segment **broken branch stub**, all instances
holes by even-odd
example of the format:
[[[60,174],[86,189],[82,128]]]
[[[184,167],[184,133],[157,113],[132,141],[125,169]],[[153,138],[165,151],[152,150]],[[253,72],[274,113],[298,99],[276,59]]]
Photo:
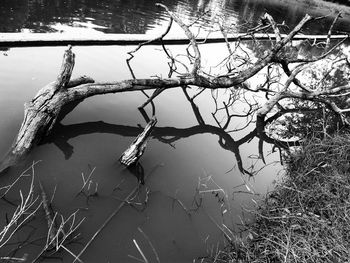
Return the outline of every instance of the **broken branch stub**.
[[[156,118],[152,116],[152,118],[148,123],[141,134],[140,133],[137,137],[131,144],[125,152],[121,155],[120,159],[119,159],[121,163],[128,167],[133,165],[137,163],[140,158],[143,154],[145,150],[147,143],[153,129],[157,122]]]
[[[65,51],[62,64],[61,67],[60,72],[57,78],[56,86],[57,90],[64,88],[66,88],[70,80],[75,63],[75,55],[72,51],[72,46],[69,45],[67,50]]]

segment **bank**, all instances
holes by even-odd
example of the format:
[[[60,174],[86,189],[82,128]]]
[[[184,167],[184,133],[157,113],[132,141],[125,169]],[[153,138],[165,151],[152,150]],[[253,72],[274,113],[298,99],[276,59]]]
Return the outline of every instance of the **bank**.
[[[244,239],[239,239],[225,251],[221,251],[218,257],[226,262],[348,262],[350,255],[350,137],[348,131],[321,139],[314,137],[304,142],[303,146],[296,150],[286,158],[286,173],[282,180],[278,182],[274,190],[270,192],[260,204],[256,212],[256,222],[250,226]]]

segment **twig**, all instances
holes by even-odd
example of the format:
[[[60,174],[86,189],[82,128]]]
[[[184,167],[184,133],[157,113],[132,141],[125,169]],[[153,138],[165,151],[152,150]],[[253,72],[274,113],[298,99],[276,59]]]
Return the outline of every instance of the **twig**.
[[[274,31],[276,38],[276,42],[280,42],[281,40],[281,35],[277,25],[272,16],[267,13],[265,13],[264,18],[265,19],[267,19],[272,27]]]
[[[129,199],[138,191],[139,187],[139,185],[137,185],[127,196],[121,203],[110,215],[99,228],[92,237],[87,243],[77,256],[77,258],[80,258],[82,255],[94,240],[100,233],[108,224],[117,213],[122,209],[125,204],[127,204]],[[76,258],[73,262],[73,263],[76,262]]]
[[[327,36],[326,45],[324,51],[325,52],[327,52],[329,48],[330,42],[331,37],[333,28],[339,17],[341,17],[341,13],[340,11],[334,19],[329,29]]]
[[[138,231],[143,235],[148,242],[152,250],[156,257],[157,262],[160,263],[160,259],[158,254],[154,246],[147,235],[144,232],[140,227],[138,227]]]
[[[156,5],[161,7],[165,9],[167,12],[172,18],[184,31],[186,35],[190,41],[192,47],[195,53],[195,58],[192,71],[191,74],[194,76],[196,76],[199,72],[201,65],[201,56],[196,39],[194,35],[190,30],[189,27],[184,24],[181,19],[168,9],[168,7],[160,3],[156,3]]]
[[[15,210],[11,218],[8,223],[4,227],[0,233],[0,248],[6,245],[12,237],[31,217],[35,215],[35,214],[41,206],[43,202],[38,202],[39,197],[34,197],[34,179],[35,175],[34,170],[34,165],[38,162],[34,162],[30,168],[32,171],[32,177],[27,196],[24,196],[21,190],[19,191],[21,202]],[[34,209],[31,211],[32,207]]]
[[[82,193],[83,190],[87,184],[88,183],[91,181],[90,179],[92,176],[96,168],[95,166],[91,171],[87,178],[85,180],[84,173],[81,174],[83,182],[83,184],[80,190],[76,195],[78,196],[81,192]]]
[[[77,258],[80,258],[81,256],[86,250],[94,240],[100,233],[108,224],[119,211],[123,208],[125,204],[128,204],[130,198],[136,194],[140,187],[140,184],[138,184],[128,195],[121,203],[110,215],[98,229],[92,237],[87,243],[77,256]],[[149,174],[145,176],[145,180],[159,167],[163,166],[162,165],[158,165],[154,167]],[[74,263],[76,260],[73,261],[73,262]]]
[[[133,243],[134,243],[136,247],[143,259],[143,261],[144,263],[148,263],[148,261],[143,252],[137,243],[135,239],[133,239]]]

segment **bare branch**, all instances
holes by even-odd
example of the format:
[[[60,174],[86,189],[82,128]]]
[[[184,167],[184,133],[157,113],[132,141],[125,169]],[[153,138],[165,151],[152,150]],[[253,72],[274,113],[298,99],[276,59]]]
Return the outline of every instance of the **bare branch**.
[[[59,75],[58,74],[57,80],[56,89],[62,88],[66,88],[70,80],[71,75],[74,67],[75,61],[75,56],[72,51],[72,46],[69,46],[67,50],[65,51],[63,60]]]
[[[265,13],[264,18],[265,19],[267,19],[272,27],[274,31],[276,38],[276,42],[280,42],[282,40],[280,32],[277,25],[272,16],[267,13]]]
[[[341,18],[341,13],[340,11],[334,19],[329,29],[327,36],[326,45],[324,50],[325,54],[327,52],[329,48],[330,42],[331,37],[333,28],[335,24],[339,18],[340,16]]]
[[[160,3],[155,4],[165,9],[167,12],[172,18],[184,31],[190,42],[195,54],[194,58],[195,56],[193,67],[191,74],[194,76],[196,76],[199,72],[201,65],[201,56],[196,39],[194,35],[190,30],[189,27],[184,24],[179,17],[178,17],[172,12],[164,5]]]
[[[155,38],[144,42],[139,44],[134,50],[128,52],[129,58],[126,59],[127,65],[134,80],[136,77],[134,73],[130,64],[130,62],[134,57],[134,55],[133,54],[137,52],[142,47],[146,45],[148,45],[155,42],[162,41],[164,37],[168,34],[171,28],[173,22],[173,18],[170,18],[169,24],[168,25],[165,31],[159,36]]]

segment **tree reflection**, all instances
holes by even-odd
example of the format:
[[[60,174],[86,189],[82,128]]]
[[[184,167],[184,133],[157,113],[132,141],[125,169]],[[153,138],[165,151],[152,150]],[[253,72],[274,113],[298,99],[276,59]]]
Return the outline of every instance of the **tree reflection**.
[[[218,136],[218,144],[224,149],[233,153],[237,162],[237,166],[242,173],[253,175],[253,172],[247,170],[246,168],[240,152],[240,147],[248,143],[255,138],[257,138],[261,141],[274,145],[280,148],[286,149],[293,145],[298,145],[298,142],[284,142],[280,140],[270,138],[265,133],[258,136],[256,128],[237,140],[233,139],[232,135],[225,130],[224,128],[200,122],[199,124],[187,128],[167,127],[155,127],[151,137],[163,143],[171,145],[177,141],[193,136],[203,134],[210,134]],[[135,137],[143,131],[143,128],[139,126],[131,126],[108,123],[101,121],[89,122],[66,125],[61,123],[57,125],[50,136],[45,139],[42,143],[52,143],[59,148],[67,159],[71,158],[74,153],[74,147],[69,142],[69,140],[79,136],[97,133],[103,133],[120,135],[126,137]],[[136,168],[131,172],[142,182],[143,178],[142,167],[134,167]],[[270,118],[266,122],[271,122],[274,118]]]
[[[61,30],[59,26],[80,27],[91,27],[95,30],[110,33],[144,34],[149,30],[157,26],[160,22],[168,19],[168,15],[162,10],[156,7],[157,0],[127,0],[79,0],[75,1],[69,0],[2,0],[0,7],[0,32],[19,32],[24,29],[28,29],[33,32],[56,32]],[[177,1],[163,0],[162,2],[172,11],[180,14],[185,21],[193,22],[197,17],[201,17],[199,25],[207,29],[213,26],[217,16],[229,23],[234,25],[234,31],[244,32],[249,28],[256,26],[259,22],[259,17],[268,12],[280,23],[284,22],[291,27],[295,26],[305,13],[305,8],[309,9],[310,14],[316,16],[327,15],[329,11],[316,5],[307,7],[303,4],[285,1],[267,1],[211,0]],[[323,21],[306,28],[305,32],[316,34],[327,32],[327,25],[334,19],[330,16]],[[344,19],[340,20],[335,30],[342,31],[348,31],[348,17],[344,14]]]

